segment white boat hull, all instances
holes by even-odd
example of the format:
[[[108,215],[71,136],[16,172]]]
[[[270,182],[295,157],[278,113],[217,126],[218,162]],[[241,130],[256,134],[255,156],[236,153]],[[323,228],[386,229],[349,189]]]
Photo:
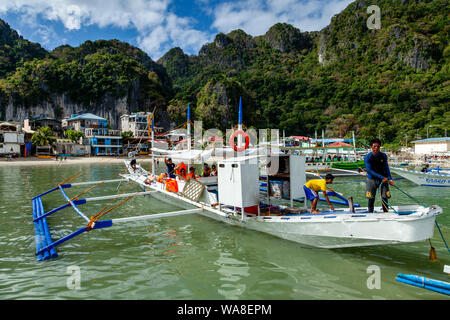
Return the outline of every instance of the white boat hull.
[[[425,217],[421,215],[401,219],[395,213],[384,214],[380,213],[366,214],[370,218],[358,217],[359,213],[351,214],[340,213],[314,216],[255,216],[247,215],[244,221],[240,215],[234,216],[222,216],[208,210],[205,205],[205,210],[199,214],[225,223],[267,233],[277,237],[315,247],[326,248],[338,248],[416,242],[425,240],[433,237],[435,218],[435,214],[429,214]],[[176,199],[165,193],[157,192],[152,194],[155,198],[166,202],[168,201],[187,209],[191,209],[194,205]],[[376,209],[381,212],[381,207]]]
[[[393,207],[399,214],[392,212],[384,213],[380,208],[376,208],[375,213],[367,213],[367,208],[358,208],[354,214],[345,209],[337,209],[333,212],[325,212],[321,214],[309,214],[273,216],[262,216],[246,214],[243,220],[240,212],[212,206],[215,201],[214,196],[208,192],[204,192],[201,202],[191,201],[178,194],[166,191],[163,184],[155,183],[150,186],[142,184],[144,177],[136,174],[127,174],[123,176],[153,190],[152,197],[188,209],[199,207],[203,209],[199,214],[225,223],[266,233],[284,239],[319,248],[338,248],[416,242],[425,240],[433,237],[434,228],[436,215],[441,214],[443,210],[438,206],[425,207],[416,205],[411,206]]]
[[[409,170],[402,168],[391,168],[391,171],[396,173],[401,176],[421,186],[444,187],[450,187],[450,174],[439,174],[428,172],[428,173]]]

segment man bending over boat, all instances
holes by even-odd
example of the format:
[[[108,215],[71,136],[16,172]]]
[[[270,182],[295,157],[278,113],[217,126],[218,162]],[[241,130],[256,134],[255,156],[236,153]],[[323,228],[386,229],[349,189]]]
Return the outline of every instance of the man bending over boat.
[[[334,177],[332,174],[327,174],[324,179],[314,179],[307,181],[303,187],[305,192],[306,198],[312,202],[311,208],[310,212],[314,214],[320,213],[320,211],[316,209],[317,203],[319,199],[318,192],[321,191],[323,192],[325,200],[327,201],[329,205],[331,210],[334,211],[334,208],[329,199],[327,193],[327,184],[333,183]]]
[[[370,213],[373,213],[376,193],[379,188],[381,188],[382,207],[384,212],[388,212],[388,208],[387,204],[390,197],[389,184],[393,186],[394,185],[389,168],[387,155],[380,151],[381,145],[380,139],[375,138],[370,141],[370,145],[372,152],[366,155],[364,159],[365,165],[367,171],[366,190],[366,196],[368,199],[368,209]]]

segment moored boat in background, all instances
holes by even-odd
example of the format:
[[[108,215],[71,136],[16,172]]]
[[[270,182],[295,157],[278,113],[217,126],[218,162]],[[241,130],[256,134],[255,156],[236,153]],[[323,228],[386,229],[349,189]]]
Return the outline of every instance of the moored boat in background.
[[[450,187],[450,174],[446,170],[436,171],[422,172],[411,170],[404,168],[392,167],[391,171],[417,184],[421,186],[436,187]]]

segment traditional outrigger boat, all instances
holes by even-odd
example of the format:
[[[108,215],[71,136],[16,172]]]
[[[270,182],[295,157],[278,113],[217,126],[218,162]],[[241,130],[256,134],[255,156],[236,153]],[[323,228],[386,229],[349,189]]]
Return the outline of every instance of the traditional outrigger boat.
[[[448,171],[442,170],[434,170],[427,172],[422,172],[410,170],[404,168],[392,167],[391,171],[396,173],[401,176],[421,186],[438,187],[450,187],[450,175]]]
[[[200,214],[226,223],[267,233],[285,239],[320,248],[336,248],[414,242],[428,239],[433,236],[435,217],[442,213],[442,209],[435,205],[428,207],[413,205],[392,207],[393,211],[384,213],[381,207],[375,209],[375,213],[368,213],[367,208],[350,209],[346,208],[341,208],[334,211],[325,211],[320,214],[311,214],[305,208],[281,206],[273,207],[274,213],[270,213],[266,210],[267,204],[261,202],[258,186],[259,173],[257,164],[250,164],[248,158],[237,158],[219,162],[217,184],[213,181],[203,184],[202,179],[185,181],[178,180],[178,187],[181,192],[175,193],[167,190],[165,184],[155,181],[149,185],[145,184],[149,172],[138,166],[135,172],[126,161],[129,173],[121,175],[126,179],[133,181],[145,189],[149,188],[153,197],[189,208],[201,208]],[[291,166],[292,173],[298,174],[299,169],[304,171],[304,157],[290,155],[290,164],[303,164],[303,168]],[[304,192],[300,188],[291,189],[292,197],[297,197]],[[303,180],[296,175],[295,180]]]
[[[367,208],[341,208],[334,211],[325,211],[319,214],[311,214],[304,208],[280,205],[269,207],[262,201],[259,186],[260,170],[257,162],[251,163],[251,159],[247,157],[219,161],[218,176],[187,180],[177,180],[179,192],[168,191],[165,183],[154,181],[147,185],[149,173],[137,164],[135,169],[130,166],[130,161],[124,160],[128,173],[121,175],[123,179],[62,184],[33,198],[33,214],[36,232],[36,254],[39,260],[43,260],[56,257],[55,247],[87,231],[109,227],[121,223],[147,219],[156,219],[196,213],[233,225],[263,232],[285,239],[320,248],[337,248],[389,244],[416,242],[432,238],[436,216],[442,213],[442,208],[436,205],[427,207],[416,205],[391,207],[391,212],[383,212],[380,206],[372,213],[368,213]],[[77,207],[85,202],[123,197],[130,198],[137,195],[146,195],[184,207],[185,210],[133,217],[104,220],[89,218]],[[68,197],[64,190],[73,186],[117,182],[126,180],[135,182],[143,188],[143,192],[125,194],[83,199]],[[66,207],[72,207],[88,224],[57,241],[52,241],[46,217]],[[304,172],[304,157],[291,155],[285,160],[289,161],[288,169],[283,174],[294,185],[306,177],[299,172]],[[41,197],[59,189],[68,203],[45,213]],[[304,191],[300,188],[291,188],[291,205],[293,199],[300,197]]]
[[[139,164],[131,166],[131,160],[125,160],[127,173],[121,174],[122,179],[67,184],[73,177],[59,183],[56,187],[33,198],[33,219],[36,235],[36,254],[39,260],[51,259],[57,256],[55,247],[79,235],[92,230],[111,227],[117,224],[147,219],[157,219],[196,213],[228,224],[262,232],[281,238],[319,248],[338,248],[390,244],[416,242],[432,238],[436,216],[442,213],[442,208],[436,205],[428,206],[417,205],[399,206],[391,206],[391,212],[383,212],[381,207],[375,208],[375,213],[369,213],[367,208],[356,208],[350,200],[348,208],[339,208],[333,211],[324,211],[319,214],[311,214],[306,208],[306,200],[302,186],[306,181],[306,172],[305,157],[298,155],[285,155],[277,154],[260,161],[260,155],[253,156],[235,157],[218,161],[218,176],[186,180],[178,178],[171,181],[172,185],[176,182],[176,189],[169,189],[166,181],[156,179],[154,159],[152,155],[152,173],[145,170]],[[145,195],[183,207],[186,210],[107,220],[99,220],[105,214],[136,195]],[[60,239],[53,242],[47,222],[47,217],[67,207],[72,207],[75,211],[88,224]],[[133,181],[144,190],[139,192],[84,199],[80,199],[81,195],[101,184],[121,181]],[[105,208],[89,218],[77,207],[85,202],[126,197],[124,201],[109,209]],[[64,205],[46,212],[42,200],[43,196],[59,189],[66,201]],[[273,205],[276,201],[270,191],[270,184],[276,181],[286,187],[287,201]],[[69,197],[64,190],[77,185],[93,185],[93,186],[77,196]],[[266,192],[260,192],[260,180],[265,181],[267,185]],[[302,206],[295,206],[299,200],[303,200]],[[238,130],[242,131],[241,124]]]

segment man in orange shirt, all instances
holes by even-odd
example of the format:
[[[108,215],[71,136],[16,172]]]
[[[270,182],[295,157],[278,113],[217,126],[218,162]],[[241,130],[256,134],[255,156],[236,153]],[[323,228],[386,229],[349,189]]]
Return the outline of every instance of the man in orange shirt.
[[[189,172],[187,176],[187,180],[192,179],[198,180],[197,179],[195,175],[195,169],[194,167],[190,167],[189,170]]]

